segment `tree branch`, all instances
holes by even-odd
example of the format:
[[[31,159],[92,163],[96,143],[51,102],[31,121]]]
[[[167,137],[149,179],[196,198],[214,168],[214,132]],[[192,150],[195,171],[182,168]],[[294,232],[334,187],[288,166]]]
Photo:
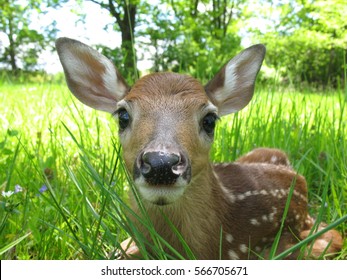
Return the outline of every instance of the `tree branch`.
[[[182,26],[184,23],[181,16],[179,15],[177,10],[175,6],[175,4],[173,0],[171,0],[171,5],[173,9],[175,15],[180,22]]]
[[[106,8],[105,4],[102,2],[101,2],[94,0],[87,0],[98,5],[102,7],[102,8]]]
[[[113,1],[111,0],[108,1],[108,4],[106,4],[102,1],[92,0],[87,0],[98,5],[102,8],[103,8],[109,11],[114,18],[115,16],[118,25],[121,26],[119,25],[123,24],[121,17],[119,12],[117,12],[116,7],[114,5]]]
[[[109,2],[109,10],[112,15],[113,16],[115,17],[118,24],[121,29],[123,28],[124,24],[123,19],[122,21],[121,16],[119,12],[117,12],[116,8],[112,0],[107,1]]]
[[[229,25],[231,20],[233,16],[233,9],[235,5],[234,1],[231,6],[230,12],[228,18],[225,23],[224,28],[224,37],[226,34],[228,25]],[[225,8],[225,15],[226,13],[226,6]]]
[[[191,16],[195,18],[196,18],[198,10],[197,7],[198,9],[199,0],[197,0],[194,2],[194,6],[191,12]]]

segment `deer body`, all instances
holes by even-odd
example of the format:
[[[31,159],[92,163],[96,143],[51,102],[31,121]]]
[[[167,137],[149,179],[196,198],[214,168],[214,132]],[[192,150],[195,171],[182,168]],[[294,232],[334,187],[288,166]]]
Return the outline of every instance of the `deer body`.
[[[256,253],[268,254],[267,250],[279,230],[288,196],[293,193],[278,249],[283,251],[307,236],[314,223],[307,211],[307,189],[305,179],[293,170],[286,155],[281,151],[274,149],[257,149],[240,158],[234,163],[212,165],[209,160],[209,152],[213,139],[216,120],[221,116],[238,111],[247,105],[253,94],[255,80],[265,54],[265,48],[261,45],[256,45],[245,50],[228,62],[212,80],[204,87],[192,77],[173,73],[155,73],[143,77],[130,88],[110,61],[91,48],[75,40],[62,38],[57,41],[57,48],[64,70],[69,88],[80,101],[96,109],[107,111],[118,117],[120,141],[123,147],[123,157],[128,170],[132,175],[135,186],[157,232],[174,248],[185,256],[180,240],[168,225],[164,217],[165,215],[182,235],[185,241],[198,259],[217,259],[221,256],[225,259],[241,259],[254,257]],[[327,252],[335,252],[341,248],[342,240],[340,234],[333,230],[324,235],[314,244],[311,255],[318,256],[328,247]],[[137,204],[133,198],[132,208],[140,214]],[[149,235],[144,228],[144,235]]]

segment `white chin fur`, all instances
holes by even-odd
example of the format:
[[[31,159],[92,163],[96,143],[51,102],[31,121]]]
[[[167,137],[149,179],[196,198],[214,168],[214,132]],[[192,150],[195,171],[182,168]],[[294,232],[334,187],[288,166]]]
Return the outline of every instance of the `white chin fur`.
[[[182,196],[184,192],[187,185],[187,182],[181,178],[178,178],[177,182],[173,185],[167,186],[152,186],[147,184],[142,176],[135,180],[135,184],[142,198],[147,201],[153,204],[157,205],[161,205],[161,206],[173,203]]]

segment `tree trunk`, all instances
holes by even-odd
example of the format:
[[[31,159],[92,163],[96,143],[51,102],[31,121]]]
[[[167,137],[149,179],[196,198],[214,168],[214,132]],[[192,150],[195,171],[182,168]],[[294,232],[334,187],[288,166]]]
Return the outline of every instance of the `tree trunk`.
[[[13,25],[12,20],[9,16],[8,20],[9,34],[8,33],[9,45],[9,51],[11,68],[12,72],[16,73],[18,71],[18,67],[16,63],[16,50],[14,38]]]
[[[136,20],[137,5],[130,2],[132,1],[121,0],[115,1],[109,0],[107,8],[110,12],[113,17],[115,17],[117,23],[120,29],[121,33],[122,40],[121,47],[123,53],[124,59],[124,72],[129,73],[132,78],[137,80],[138,74],[136,63],[136,55],[134,47],[134,36]],[[123,9],[121,13],[119,8]],[[119,5],[116,8],[115,4]]]
[[[121,46],[124,56],[124,68],[128,71],[135,74],[135,78],[136,76],[137,69],[136,64],[136,56],[134,46],[134,37],[135,25],[136,9],[136,5],[128,4],[124,3],[124,17],[120,26],[122,37],[122,42]]]

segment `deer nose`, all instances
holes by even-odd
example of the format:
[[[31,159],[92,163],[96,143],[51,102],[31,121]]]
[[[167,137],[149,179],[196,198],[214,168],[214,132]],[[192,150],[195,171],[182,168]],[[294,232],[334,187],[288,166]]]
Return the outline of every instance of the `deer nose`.
[[[152,151],[148,152],[143,152],[140,156],[138,162],[138,168],[140,172],[143,176],[148,184],[153,185],[171,185],[175,183],[178,177],[179,177],[185,173],[187,169],[187,161],[185,156],[176,153],[172,153],[160,151]]]

